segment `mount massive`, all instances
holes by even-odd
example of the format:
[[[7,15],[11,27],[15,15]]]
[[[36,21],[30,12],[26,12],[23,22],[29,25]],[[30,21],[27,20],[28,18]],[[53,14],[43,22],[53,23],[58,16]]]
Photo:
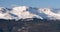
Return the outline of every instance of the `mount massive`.
[[[52,20],[56,20],[56,19],[60,20],[60,9],[47,8],[36,8],[25,6],[16,6],[18,7],[14,7],[10,9],[11,8],[8,8],[0,7],[0,19],[8,19],[6,20],[11,19],[9,20],[13,19],[17,20],[21,19],[32,18],[34,18],[45,19]]]

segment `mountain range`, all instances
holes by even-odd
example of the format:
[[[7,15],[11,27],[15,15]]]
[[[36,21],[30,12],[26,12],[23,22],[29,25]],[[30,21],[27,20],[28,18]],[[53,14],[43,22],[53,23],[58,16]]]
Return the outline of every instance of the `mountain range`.
[[[23,19],[32,18],[45,19],[52,20],[56,20],[56,19],[60,20],[60,9],[48,8],[38,8],[25,6],[15,6],[17,7],[10,8],[0,7],[0,19],[4,19],[8,20],[9,19],[10,20],[15,19],[16,20]]]

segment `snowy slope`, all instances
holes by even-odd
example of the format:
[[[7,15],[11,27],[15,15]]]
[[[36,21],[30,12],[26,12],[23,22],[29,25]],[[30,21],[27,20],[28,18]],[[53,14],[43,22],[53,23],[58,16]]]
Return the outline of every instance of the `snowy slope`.
[[[56,10],[54,12],[52,9],[48,8],[42,8],[44,9],[38,9],[43,12],[42,13],[46,14],[48,18],[52,20],[53,19],[60,19],[60,14],[58,12],[59,12],[60,12],[60,11],[58,11],[57,9],[57,13]]]
[[[60,9],[56,9],[46,8],[36,8],[25,6],[16,6],[18,7],[14,7],[10,9],[8,8],[0,7],[0,19],[15,19],[16,20],[29,18],[37,18],[44,19],[48,19],[52,20],[53,18],[53,20],[58,19],[60,20]]]

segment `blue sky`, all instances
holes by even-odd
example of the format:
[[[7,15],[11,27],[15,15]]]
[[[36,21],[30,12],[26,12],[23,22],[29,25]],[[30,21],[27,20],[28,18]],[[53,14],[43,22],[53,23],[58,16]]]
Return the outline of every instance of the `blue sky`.
[[[22,6],[26,6],[37,7],[42,7],[42,8],[46,7],[59,8],[60,8],[60,0],[0,0],[0,6],[5,7],[12,7],[12,5]]]

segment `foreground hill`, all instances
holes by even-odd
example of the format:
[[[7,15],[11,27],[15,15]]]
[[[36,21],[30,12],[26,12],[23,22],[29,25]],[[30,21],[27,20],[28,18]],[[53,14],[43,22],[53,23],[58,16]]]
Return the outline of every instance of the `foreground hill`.
[[[13,20],[8,20],[0,19],[0,32],[60,32],[60,21],[56,20],[57,21],[49,20],[43,20],[35,18],[34,17],[32,21],[29,17],[29,19],[22,19],[17,21]]]

